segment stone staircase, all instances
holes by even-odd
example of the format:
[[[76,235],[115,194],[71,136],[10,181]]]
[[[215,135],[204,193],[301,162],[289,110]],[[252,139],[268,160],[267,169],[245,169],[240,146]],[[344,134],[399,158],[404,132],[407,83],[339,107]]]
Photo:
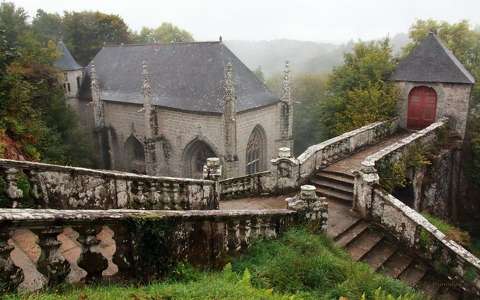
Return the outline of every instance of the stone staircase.
[[[340,215],[332,216],[335,220],[335,224],[330,224],[327,233],[337,245],[343,248],[350,254],[354,261],[366,262],[375,271],[400,280],[413,287],[422,291],[432,299],[446,300],[471,299],[463,295],[462,291],[451,287],[447,279],[438,274],[427,264],[413,253],[405,249],[392,237],[385,233],[380,229],[374,227],[366,221],[361,219],[349,210],[353,199],[353,176],[337,172],[321,171],[310,179],[310,184],[317,186],[317,195],[327,197],[330,206],[335,206],[335,212],[341,211]]]
[[[353,199],[354,176],[343,173],[323,170],[315,174],[310,180],[310,184],[316,186],[318,195],[332,199],[339,200],[346,203],[352,203]]]

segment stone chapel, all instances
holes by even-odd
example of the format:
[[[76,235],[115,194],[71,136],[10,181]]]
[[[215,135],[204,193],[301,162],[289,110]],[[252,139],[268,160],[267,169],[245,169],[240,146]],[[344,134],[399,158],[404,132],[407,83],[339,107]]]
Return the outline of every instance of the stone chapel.
[[[290,88],[290,73],[287,61],[283,76],[283,92],[279,99],[220,41],[214,42],[198,42],[159,44],[104,46],[85,69],[79,66],[63,43],[59,42],[59,49],[63,54],[56,65],[64,72],[63,83],[69,104],[78,112],[82,123],[92,134],[97,150],[100,168],[118,170],[154,175],[195,178],[201,178],[204,165],[208,157],[220,157],[224,179],[267,170],[270,159],[275,158],[280,147],[292,147],[293,101]]]

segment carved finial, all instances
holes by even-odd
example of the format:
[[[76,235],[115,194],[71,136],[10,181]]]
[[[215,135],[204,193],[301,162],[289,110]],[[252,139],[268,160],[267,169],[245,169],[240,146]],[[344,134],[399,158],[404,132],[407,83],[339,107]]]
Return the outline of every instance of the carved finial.
[[[222,42],[222,36],[220,34],[219,39],[219,41]]]
[[[235,89],[233,79],[233,68],[231,62],[228,62],[225,67],[224,89],[225,95],[224,93],[224,98],[225,102],[232,101],[234,100],[235,94]]]
[[[152,92],[150,78],[150,73],[149,75],[147,64],[145,60],[142,63],[143,86],[144,102],[150,102],[151,100]]]
[[[282,86],[282,95],[281,100],[284,102],[290,103],[291,101],[291,95],[290,76],[290,68],[288,59],[285,63],[285,68],[283,73]]]

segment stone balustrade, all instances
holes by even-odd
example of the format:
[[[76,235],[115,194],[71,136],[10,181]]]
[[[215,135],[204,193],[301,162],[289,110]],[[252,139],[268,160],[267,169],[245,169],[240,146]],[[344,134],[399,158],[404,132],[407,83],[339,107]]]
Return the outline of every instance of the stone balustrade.
[[[323,168],[341,159],[349,156],[363,147],[377,143],[383,139],[395,133],[398,129],[398,118],[386,121],[373,123],[343,134],[318,144],[311,146],[297,158],[299,163],[299,181],[304,181],[321,168]]]
[[[270,171],[261,172],[239,177],[231,178],[219,181],[220,196],[221,200],[233,199],[237,198],[253,196],[269,195],[273,192],[274,184],[272,175]]]
[[[97,281],[103,279],[111,281],[128,279],[145,280],[160,278],[168,273],[176,263],[183,262],[214,267],[223,265],[226,257],[246,249],[255,238],[274,238],[295,221],[296,212],[289,210],[222,211],[218,210],[188,211],[124,210],[63,210],[41,209],[0,209],[0,293],[2,288],[23,291],[34,291],[57,284]]]
[[[410,248],[417,250],[416,252],[428,261],[433,262],[433,266],[438,271],[447,275],[456,282],[460,282],[461,287],[466,289],[480,297],[480,260],[464,248],[448,238],[426,219],[423,216],[377,186],[374,190],[372,199],[370,205],[369,216],[373,222],[380,225]]]
[[[218,208],[218,201],[214,181],[164,177],[158,177],[111,171],[96,170],[31,162],[0,159],[0,207],[18,207],[68,209],[118,209],[122,208],[133,209],[155,209],[176,210],[199,209],[213,209]]]

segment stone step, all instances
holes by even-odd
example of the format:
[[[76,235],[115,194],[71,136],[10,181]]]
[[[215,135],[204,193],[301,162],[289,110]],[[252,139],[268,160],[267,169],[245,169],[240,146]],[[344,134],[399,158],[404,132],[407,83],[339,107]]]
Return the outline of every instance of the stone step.
[[[431,299],[436,299],[439,291],[442,286],[442,282],[437,278],[436,278],[431,274],[427,273],[420,281],[417,285],[417,288],[423,291],[427,297],[428,296]]]
[[[368,225],[369,224],[362,220],[353,225],[353,226],[349,228],[344,232],[338,236],[337,237],[335,241],[335,244],[342,248],[344,248],[358,236],[363,232],[368,229]]]
[[[327,197],[328,198],[332,198],[348,202],[353,202],[353,194],[351,194],[343,192],[336,190],[334,190],[327,188],[316,186],[316,191],[319,196]]]
[[[462,299],[462,297],[460,293],[455,290],[452,289],[447,287],[442,287],[444,288],[441,288],[435,299],[436,300],[457,300]]]
[[[362,261],[368,264],[373,270],[377,271],[397,250],[397,246],[393,245],[384,239],[378,243],[375,247],[362,258]]]
[[[353,195],[353,186],[348,184],[342,183],[335,181],[327,179],[329,178],[321,177],[318,177],[310,179],[310,182],[315,185],[321,187],[328,188],[332,189],[351,194]]]
[[[408,268],[411,263],[412,263],[413,259],[412,257],[408,255],[403,253],[401,249],[398,249],[383,265],[383,273],[384,273],[389,276],[394,278],[398,278],[401,274],[404,271]]]
[[[354,184],[354,177],[350,175],[342,173],[327,171],[318,171],[315,176],[317,177],[321,177],[328,178],[328,179],[353,186]]]
[[[346,232],[349,228],[351,228],[360,222],[361,222],[361,218],[355,218],[351,216],[341,216],[341,220],[337,220],[334,222],[330,221],[333,220],[329,218],[329,222],[330,222],[327,229],[327,235],[331,238],[335,240],[336,239],[342,234]]]
[[[369,252],[382,240],[384,236],[382,233],[378,233],[372,230],[373,229],[369,229],[364,231],[359,235],[350,243],[348,244],[346,248],[350,255],[354,261],[358,261],[361,259]]]
[[[408,285],[415,288],[420,281],[425,275],[427,271],[427,265],[426,267],[423,263],[417,262],[413,262],[403,273],[402,271],[401,275],[397,278],[404,282]]]

